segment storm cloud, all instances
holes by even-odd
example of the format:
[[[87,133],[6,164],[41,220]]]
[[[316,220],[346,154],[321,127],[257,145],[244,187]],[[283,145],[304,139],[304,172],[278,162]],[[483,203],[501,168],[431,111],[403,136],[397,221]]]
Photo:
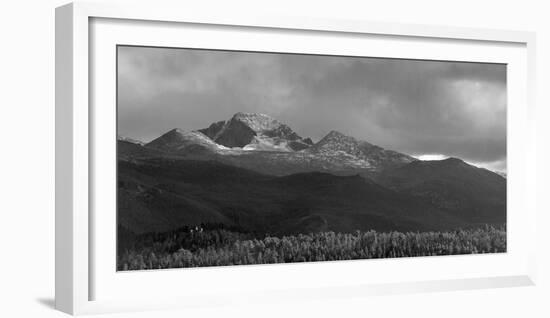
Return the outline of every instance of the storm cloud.
[[[372,58],[241,52],[123,46],[118,48],[118,121],[119,135],[146,141],[153,139],[173,128],[192,130],[203,128],[213,122],[230,118],[235,112],[258,112],[270,115],[286,123],[299,134],[317,141],[330,131],[335,130],[387,148],[420,157],[431,155],[447,157],[457,157],[474,164],[498,171],[506,171],[506,65],[493,64]]]

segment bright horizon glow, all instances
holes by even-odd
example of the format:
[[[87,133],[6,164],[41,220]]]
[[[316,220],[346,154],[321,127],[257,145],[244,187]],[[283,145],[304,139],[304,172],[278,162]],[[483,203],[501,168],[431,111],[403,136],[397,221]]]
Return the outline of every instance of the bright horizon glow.
[[[422,155],[414,156],[418,159],[422,161],[442,160],[449,158],[450,157],[440,154],[426,154]]]
[[[506,169],[501,167],[500,162],[474,162],[465,160],[465,162],[469,164],[479,168],[483,168],[495,172],[502,173],[506,173]],[[421,161],[425,161],[444,160],[451,157],[446,155],[440,154],[424,154],[422,155],[415,155],[414,157]]]

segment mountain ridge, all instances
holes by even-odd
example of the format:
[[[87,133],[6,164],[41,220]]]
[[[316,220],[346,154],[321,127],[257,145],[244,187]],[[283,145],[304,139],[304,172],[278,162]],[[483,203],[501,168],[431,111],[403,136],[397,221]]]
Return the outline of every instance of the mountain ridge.
[[[488,170],[475,167],[458,158],[429,161],[422,161],[405,154],[383,148],[333,130],[315,143],[298,135],[288,126],[266,115],[237,113],[228,120],[214,122],[205,129],[186,131],[175,127],[145,145],[121,138],[117,140],[118,162],[118,197],[121,224],[135,232],[164,231],[181,226],[212,222],[281,234],[306,231],[401,230],[435,230],[491,224],[506,223],[506,179]],[[290,146],[293,141],[303,144],[304,148],[294,149]]]
[[[199,131],[190,131],[188,132],[178,128],[176,128],[169,131],[145,145],[147,147],[169,152],[179,152],[203,150],[210,150],[214,151],[223,149],[226,147],[221,146]]]
[[[302,138],[287,125],[270,116],[259,113],[246,113],[240,112],[235,114],[228,120],[220,121],[212,123],[209,127],[197,130],[208,136],[210,139],[219,144],[231,148],[238,147],[247,150],[296,151],[306,148],[310,145],[312,139],[306,138]]]
[[[320,227],[312,227],[311,221],[300,225],[311,231],[326,230],[349,232],[356,230],[412,230],[416,229],[431,230],[463,226],[467,223],[449,213],[435,208],[412,196],[385,188],[372,181],[356,175],[341,176],[320,172],[300,173],[281,177],[264,175],[248,170],[212,161],[157,159],[142,159],[134,161],[119,162],[119,206],[120,224],[137,233],[156,231],[162,232],[183,226],[214,222],[272,233],[287,234],[294,231],[302,232],[296,227],[299,220],[317,220]]]
[[[303,138],[295,132],[287,125],[268,115],[256,113],[244,113],[240,112],[235,114],[228,120],[217,121],[202,129],[186,132],[180,129],[173,129],[144,146],[181,155],[196,155],[200,153],[207,159],[216,160],[265,173],[281,175],[287,173],[315,171],[336,171],[340,173],[353,172],[365,170],[376,171],[392,166],[405,164],[417,160],[410,156],[391,150],[387,150],[366,141],[362,141],[333,130],[315,144],[309,137]],[[277,165],[285,166],[285,169],[278,169]]]

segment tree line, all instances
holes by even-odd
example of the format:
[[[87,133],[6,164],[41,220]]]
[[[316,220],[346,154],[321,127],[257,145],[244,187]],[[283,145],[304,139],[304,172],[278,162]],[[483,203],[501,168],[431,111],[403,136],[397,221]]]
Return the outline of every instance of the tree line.
[[[203,225],[194,227],[188,227],[165,233],[151,233],[134,237],[132,243],[119,244],[119,252],[117,262],[118,270],[138,270],[191,267],[282,263],[404,257],[487,253],[506,252],[506,231],[504,227],[484,226],[477,228],[443,232],[395,232],[357,231],[353,233],[343,233],[327,232],[292,235],[278,237],[255,233],[249,233],[237,228],[229,228],[224,226]]]

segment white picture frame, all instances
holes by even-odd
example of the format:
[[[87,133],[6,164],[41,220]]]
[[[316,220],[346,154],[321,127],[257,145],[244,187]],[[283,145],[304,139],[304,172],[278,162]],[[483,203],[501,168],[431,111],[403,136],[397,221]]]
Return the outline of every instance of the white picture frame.
[[[535,107],[534,103],[535,35],[529,32],[492,30],[321,19],[295,18],[280,16],[227,15],[196,11],[190,12],[181,6],[161,7],[139,4],[128,6],[79,2],[56,8],[56,279],[56,309],[72,314],[83,314],[246,302],[268,302],[403,293],[418,291],[437,291],[533,285],[535,281],[535,222],[534,191],[525,191],[536,187],[536,167],[525,163],[534,155]],[[435,267],[445,263],[448,272],[420,271],[411,270],[411,279],[402,279],[404,263],[395,261],[373,260],[319,264],[288,264],[209,269],[175,270],[143,274],[116,273],[113,266],[111,275],[98,267],[96,259],[108,259],[96,253],[98,246],[115,242],[108,238],[102,242],[92,238],[98,221],[91,212],[97,204],[91,194],[103,178],[97,176],[97,152],[103,149],[100,135],[94,125],[108,117],[105,113],[113,99],[109,94],[102,95],[108,105],[99,113],[94,107],[97,98],[91,91],[98,88],[91,74],[109,78],[111,70],[97,75],[95,68],[106,64],[91,62],[97,53],[92,45],[111,46],[121,39],[115,35],[135,34],[127,39],[146,37],[146,33],[132,32],[131,20],[144,24],[161,23],[155,41],[171,42],[171,30],[177,25],[206,26],[218,30],[235,27],[260,33],[280,31],[287,35],[298,32],[314,32],[321,37],[343,35],[347,37],[366,36],[393,38],[397,42],[413,39],[422,39],[436,45],[445,42],[454,48],[449,55],[439,54],[440,59],[456,59],[456,47],[463,47],[463,60],[485,61],[477,48],[467,49],[467,43],[494,45],[494,59],[500,62],[512,61],[514,71],[509,79],[513,92],[508,106],[509,184],[509,211],[523,210],[521,220],[512,217],[510,226],[521,223],[512,233],[519,243],[503,256],[478,258],[473,261],[467,256],[433,260],[424,257],[406,261],[409,268]],[[161,293],[150,293],[140,299],[130,292],[138,278],[141,286],[150,289],[183,275],[197,287],[195,292],[180,293],[170,299]],[[311,274],[344,272],[355,273],[367,269],[386,271],[378,281],[371,277],[356,279],[349,275],[314,283]],[[211,282],[200,290],[199,279],[189,280],[189,277],[213,276],[221,280],[227,275],[236,280],[248,279],[240,287]],[[108,26],[103,31],[92,26],[97,20],[124,21],[122,26]],[[484,264],[505,264],[500,268],[473,270]],[[280,283],[282,275],[297,278],[287,283]],[[410,49],[409,58],[419,58],[423,55]],[[510,53],[499,54],[503,46],[511,46]],[[391,270],[402,273],[388,279]],[[123,291],[128,291],[128,297],[115,297]],[[97,288],[96,280],[102,280],[103,288]],[[125,29],[119,32],[110,32],[109,28]],[[264,285],[259,290],[258,281]]]

